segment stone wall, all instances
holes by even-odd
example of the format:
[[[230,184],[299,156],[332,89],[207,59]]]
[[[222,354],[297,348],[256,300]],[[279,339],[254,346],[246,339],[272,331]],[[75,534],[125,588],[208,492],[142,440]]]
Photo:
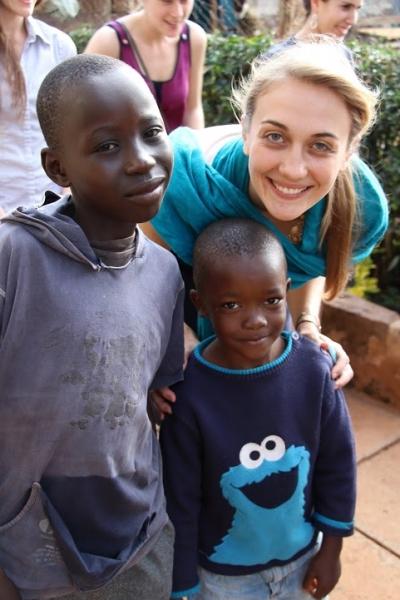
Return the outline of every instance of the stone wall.
[[[322,321],[324,333],[344,346],[351,359],[351,363],[355,372],[354,386],[376,398],[391,404],[400,409],[400,314],[349,294],[345,294],[339,298],[324,304]]]

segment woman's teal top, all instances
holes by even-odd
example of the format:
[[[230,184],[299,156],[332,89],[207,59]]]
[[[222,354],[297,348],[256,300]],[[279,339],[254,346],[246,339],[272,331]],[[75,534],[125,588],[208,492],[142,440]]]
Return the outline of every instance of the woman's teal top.
[[[199,233],[211,222],[226,217],[241,217],[253,219],[263,224],[277,236],[284,248],[288,264],[288,272],[293,289],[313,278],[326,275],[326,248],[320,245],[320,228],[326,205],[325,197],[306,212],[302,240],[299,244],[294,244],[269,221],[250,200],[247,192],[249,185],[248,158],[243,151],[243,142],[241,138],[228,142],[219,150],[211,165],[207,164],[192,129],[181,127],[170,135],[174,156],[173,174],[160,209],[152,223],[158,233],[174,252],[187,264],[191,264],[194,243]],[[366,164],[357,156],[352,159],[354,181],[358,199],[361,228],[353,249],[352,260],[356,263],[368,256],[383,235],[388,225],[388,204],[380,183]]]

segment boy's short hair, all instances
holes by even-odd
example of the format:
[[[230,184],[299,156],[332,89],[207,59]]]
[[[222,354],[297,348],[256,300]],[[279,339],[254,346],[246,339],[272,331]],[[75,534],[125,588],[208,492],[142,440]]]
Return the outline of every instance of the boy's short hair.
[[[95,76],[103,75],[116,69],[127,67],[117,59],[105,56],[92,54],[81,54],[66,60],[59,64],[48,73],[40,86],[37,99],[37,112],[40,125],[47,144],[51,148],[57,148],[60,141],[60,135],[63,125],[63,116],[68,110],[66,105],[63,101],[66,92]],[[115,92],[110,90],[111,94]]]
[[[201,280],[207,273],[211,265],[216,263],[221,257],[232,258],[239,256],[254,257],[262,252],[268,252],[270,256],[274,256],[275,261],[279,260],[282,264],[282,270],[287,274],[287,263],[284,251],[276,236],[264,226],[256,221],[242,218],[226,218],[214,222],[209,225],[201,232],[196,241],[193,252],[193,276],[194,282],[197,288]]]

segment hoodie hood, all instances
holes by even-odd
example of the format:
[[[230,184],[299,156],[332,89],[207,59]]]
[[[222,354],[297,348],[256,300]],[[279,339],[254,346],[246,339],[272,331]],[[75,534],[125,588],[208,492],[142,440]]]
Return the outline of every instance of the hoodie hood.
[[[99,261],[84,232],[77,222],[72,217],[74,208],[71,196],[67,195],[47,205],[37,208],[26,208],[20,207],[2,219],[3,222],[22,226],[33,236],[43,244],[62,254],[78,262],[86,264],[96,271],[101,269]]]

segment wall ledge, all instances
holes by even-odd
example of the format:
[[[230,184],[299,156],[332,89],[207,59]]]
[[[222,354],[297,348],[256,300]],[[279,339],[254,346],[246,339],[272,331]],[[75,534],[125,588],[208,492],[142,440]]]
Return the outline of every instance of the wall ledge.
[[[375,398],[390,404],[400,409],[400,314],[358,297],[346,293],[332,301],[324,302],[322,316],[322,327],[325,334],[342,344],[349,355],[355,374],[353,382],[354,387],[367,393]]]

